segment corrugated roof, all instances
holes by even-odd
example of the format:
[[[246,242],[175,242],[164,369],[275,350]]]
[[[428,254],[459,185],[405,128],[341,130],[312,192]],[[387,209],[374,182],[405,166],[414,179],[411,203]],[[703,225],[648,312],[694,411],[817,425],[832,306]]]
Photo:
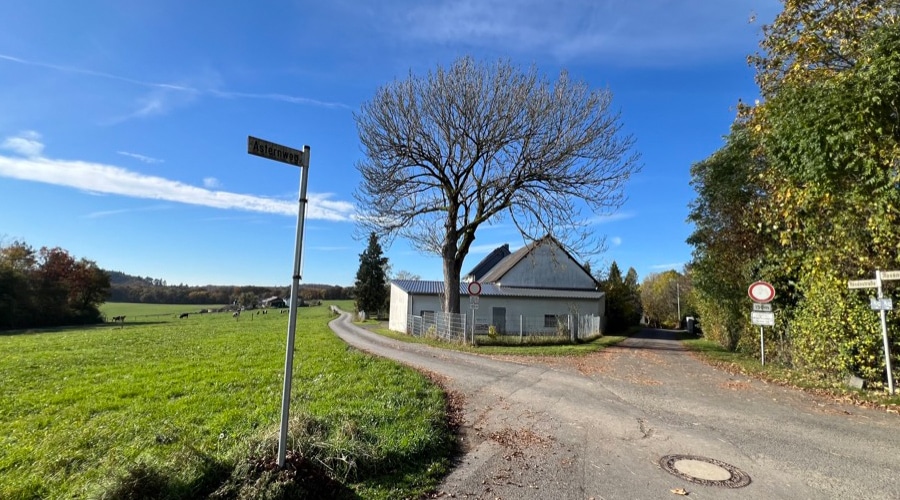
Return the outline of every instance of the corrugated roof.
[[[503,287],[490,283],[482,283],[482,289],[481,296],[506,297],[556,298],[581,299],[599,299],[604,296],[604,292],[587,290],[566,290],[533,288]],[[444,283],[440,281],[396,280],[390,282],[409,294],[420,295],[441,295],[444,291]],[[468,296],[468,283],[460,282],[460,296]]]

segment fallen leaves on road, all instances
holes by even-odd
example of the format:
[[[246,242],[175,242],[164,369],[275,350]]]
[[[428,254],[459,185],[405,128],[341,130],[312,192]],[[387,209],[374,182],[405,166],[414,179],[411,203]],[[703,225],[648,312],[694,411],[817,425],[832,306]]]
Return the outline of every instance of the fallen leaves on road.
[[[682,488],[677,488],[675,489],[671,489],[670,491],[675,494],[678,495],[685,496],[689,495],[689,492]]]

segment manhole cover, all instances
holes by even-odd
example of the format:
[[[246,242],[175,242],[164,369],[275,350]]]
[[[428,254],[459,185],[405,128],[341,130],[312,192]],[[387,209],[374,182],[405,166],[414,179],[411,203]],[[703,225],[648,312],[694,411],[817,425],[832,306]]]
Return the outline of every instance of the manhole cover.
[[[685,455],[666,455],[659,460],[659,465],[668,472],[693,483],[710,486],[718,486],[732,488],[738,488],[746,486],[751,482],[750,476],[736,467],[721,461],[705,457]]]

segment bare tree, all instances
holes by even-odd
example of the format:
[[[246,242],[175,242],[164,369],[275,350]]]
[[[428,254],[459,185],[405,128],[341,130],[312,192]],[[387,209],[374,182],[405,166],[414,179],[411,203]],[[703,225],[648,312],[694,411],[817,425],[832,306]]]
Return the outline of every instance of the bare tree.
[[[564,243],[569,251],[578,255],[593,242],[581,207],[589,208],[592,215],[612,213],[624,201],[622,189],[629,176],[639,169],[639,155],[632,150],[632,137],[621,134],[619,115],[610,110],[612,96],[608,90],[593,90],[584,82],[572,81],[564,70],[554,83],[542,77],[534,66],[525,72],[502,60],[492,66],[467,57],[456,60],[449,68],[438,67],[424,76],[411,75],[381,87],[355,116],[365,158],[356,165],[364,180],[355,195],[360,207],[362,228],[390,237],[399,236],[410,240],[418,250],[441,256],[446,293],[444,311],[459,312],[461,266],[475,238],[478,226],[510,219],[527,242],[549,235]]]

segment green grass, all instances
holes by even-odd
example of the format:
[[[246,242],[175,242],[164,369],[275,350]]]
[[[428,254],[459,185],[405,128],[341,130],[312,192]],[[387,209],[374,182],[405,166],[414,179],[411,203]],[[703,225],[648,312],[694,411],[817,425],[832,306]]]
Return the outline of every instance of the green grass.
[[[737,372],[804,390],[822,394],[868,406],[878,406],[900,411],[900,393],[892,396],[881,390],[856,390],[837,382],[812,377],[797,370],[790,369],[773,362],[762,365],[757,356],[742,352],[731,352],[715,342],[702,338],[698,339],[692,336],[687,336],[681,340],[685,346],[712,364],[733,372]]]
[[[253,455],[273,452],[277,439],[288,314],[244,314],[238,321],[223,312],[120,326],[109,325],[0,336],[0,499],[60,498],[111,498],[144,487],[156,498],[193,498],[205,496],[222,484],[240,477]],[[444,393],[418,372],[350,349],[330,332],[328,307],[299,308],[292,394],[292,446],[315,462],[325,464],[351,493],[367,498],[395,498],[417,496],[432,488],[447,469],[452,439],[445,425]]]
[[[372,322],[367,321],[359,324],[383,336],[409,343],[415,343],[424,344],[439,348],[490,355],[558,356],[584,355],[601,350],[606,347],[617,344],[627,338],[623,336],[602,336],[587,342],[576,344],[560,343],[555,339],[548,339],[548,344],[528,343],[520,344],[517,337],[505,345],[483,345],[475,346],[464,344],[454,343],[423,337],[417,337],[383,328],[375,327]]]
[[[217,309],[224,306],[220,305],[170,304],[118,303],[120,302],[107,302],[100,307],[101,313],[105,315],[107,319],[117,316],[126,315],[126,320],[130,319],[143,318],[150,316],[177,315],[183,313],[198,313],[202,309]]]

